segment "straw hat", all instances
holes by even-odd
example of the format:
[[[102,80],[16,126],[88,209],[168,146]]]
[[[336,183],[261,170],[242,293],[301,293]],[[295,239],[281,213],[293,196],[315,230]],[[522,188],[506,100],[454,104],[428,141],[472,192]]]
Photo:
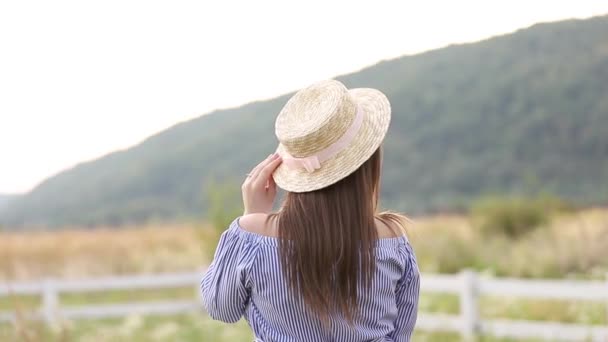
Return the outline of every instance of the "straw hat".
[[[379,148],[387,132],[391,113],[390,104],[385,95],[378,90],[366,88],[348,89],[339,81],[329,80],[314,84],[296,93],[286,104],[277,117],[275,125],[275,132],[279,142],[277,152],[282,156],[283,162],[272,175],[278,187],[291,192],[305,192],[317,190],[333,184],[353,173]]]

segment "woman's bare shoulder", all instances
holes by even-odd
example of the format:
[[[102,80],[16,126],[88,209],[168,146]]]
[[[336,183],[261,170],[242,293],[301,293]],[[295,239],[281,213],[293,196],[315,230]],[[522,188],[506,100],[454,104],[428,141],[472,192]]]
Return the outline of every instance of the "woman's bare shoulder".
[[[272,221],[268,222],[267,219],[269,215],[264,213],[253,213],[251,214],[246,214],[239,218],[239,226],[243,229],[250,232],[261,235],[275,237],[277,236],[275,227]]]
[[[376,218],[375,220],[376,224],[376,228],[378,233],[378,238],[389,238],[400,237],[405,235],[405,228],[399,224],[395,222],[391,221],[384,221],[380,219]]]

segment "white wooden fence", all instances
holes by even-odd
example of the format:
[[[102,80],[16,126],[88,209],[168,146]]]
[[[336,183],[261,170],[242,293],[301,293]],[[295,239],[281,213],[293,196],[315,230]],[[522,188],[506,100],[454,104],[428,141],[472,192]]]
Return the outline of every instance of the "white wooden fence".
[[[608,282],[600,281],[584,281],[562,280],[558,281],[479,277],[475,272],[464,271],[456,275],[435,275],[427,274],[422,276],[422,291],[430,293],[448,293],[458,295],[460,299],[460,315],[419,313],[417,326],[419,330],[458,332],[466,338],[470,338],[477,334],[487,334],[499,337],[526,338],[537,338],[551,340],[578,341],[608,341],[608,326],[571,324],[535,321],[505,320],[501,319],[491,320],[481,319],[478,312],[478,299],[480,295],[519,297],[525,298],[591,301],[608,304]],[[0,301],[11,295],[42,295],[42,305],[38,311],[30,315],[27,319],[42,319],[52,324],[57,318],[70,319],[89,319],[119,317],[131,314],[154,315],[168,315],[185,312],[202,311],[199,300],[164,301],[66,307],[60,305],[59,293],[82,293],[121,290],[175,288],[192,287],[197,294],[201,273],[184,273],[179,274],[150,275],[79,280],[46,280],[42,282],[0,284]],[[0,312],[0,321],[9,321],[16,318],[13,312]],[[199,298],[198,294],[192,297]]]

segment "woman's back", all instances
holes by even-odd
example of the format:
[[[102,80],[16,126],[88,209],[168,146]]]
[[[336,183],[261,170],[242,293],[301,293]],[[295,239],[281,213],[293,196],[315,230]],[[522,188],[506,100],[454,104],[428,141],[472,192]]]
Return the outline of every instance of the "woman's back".
[[[384,237],[377,240],[375,250],[376,268],[370,288],[359,292],[359,315],[352,326],[344,317],[332,317],[328,329],[324,327],[318,316],[311,314],[300,297],[292,294],[283,274],[277,267],[280,263],[277,238],[272,236],[272,228],[260,232],[260,224],[242,224],[249,228],[245,230],[236,219],[222,236],[214,261],[202,281],[202,289],[205,306],[212,317],[227,322],[236,322],[243,316],[249,323],[258,341],[270,342],[277,341],[409,341],[416,319],[419,285],[419,272],[411,246],[405,236]],[[246,217],[243,221],[259,221],[259,219]],[[380,237],[388,235],[380,232]]]

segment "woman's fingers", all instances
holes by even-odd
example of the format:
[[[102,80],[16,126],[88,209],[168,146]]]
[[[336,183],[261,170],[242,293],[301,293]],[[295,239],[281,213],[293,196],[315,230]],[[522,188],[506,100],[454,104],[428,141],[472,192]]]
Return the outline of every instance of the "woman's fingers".
[[[278,154],[274,153],[276,154],[272,154],[267,158],[258,164],[250,174],[252,181],[255,181],[259,176],[263,169],[270,163],[278,157]]]
[[[267,157],[267,158],[263,160],[251,170],[247,177],[250,179],[254,179],[257,175],[261,169],[265,164],[273,155],[274,154],[272,154]]]
[[[272,209],[277,190],[276,185],[271,176],[274,171],[282,161],[280,157],[276,154],[274,154],[257,165],[252,171],[250,175],[245,181],[242,186],[243,205],[245,209],[244,214],[258,212],[269,213]]]
[[[271,160],[267,162],[259,172],[255,179],[253,180],[256,181],[262,182],[265,187],[272,178],[271,176],[272,174],[280,164],[281,164],[282,160],[278,155],[275,155]]]
[[[272,175],[271,175],[268,180],[267,184],[267,188],[266,190],[272,195],[276,194],[277,186]]]

